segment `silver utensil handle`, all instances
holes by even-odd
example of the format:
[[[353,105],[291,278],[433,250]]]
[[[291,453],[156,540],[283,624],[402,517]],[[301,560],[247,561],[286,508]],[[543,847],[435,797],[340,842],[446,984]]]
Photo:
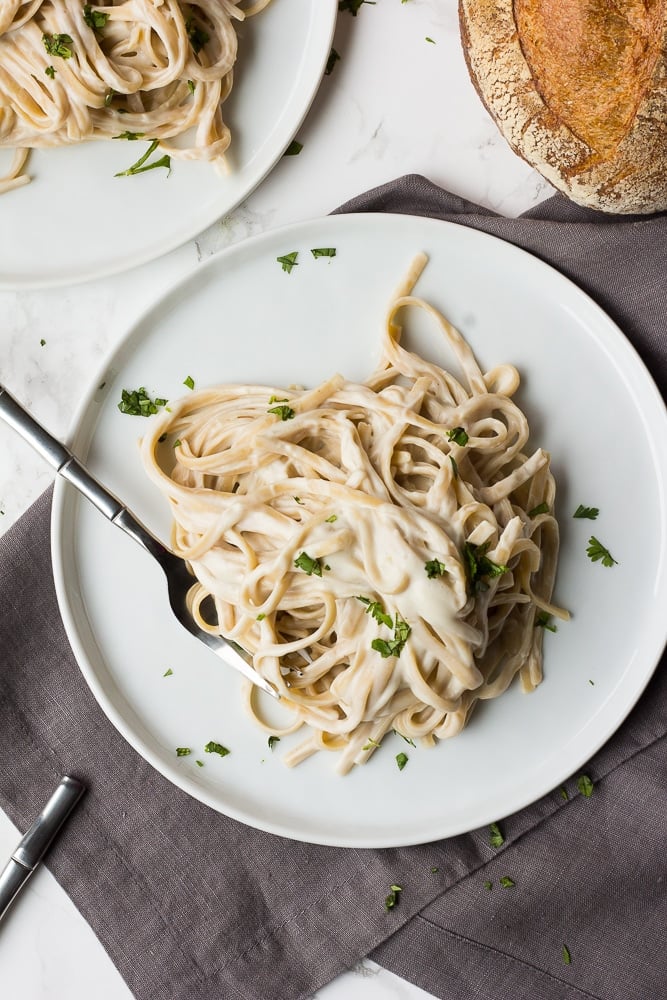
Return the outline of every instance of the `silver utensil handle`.
[[[55,438],[25,410],[17,400],[0,383],[0,416],[30,444],[63,478],[69,482],[109,520],[118,525],[161,563],[174,557],[134,516],[117,498],[95,479],[67,448]]]

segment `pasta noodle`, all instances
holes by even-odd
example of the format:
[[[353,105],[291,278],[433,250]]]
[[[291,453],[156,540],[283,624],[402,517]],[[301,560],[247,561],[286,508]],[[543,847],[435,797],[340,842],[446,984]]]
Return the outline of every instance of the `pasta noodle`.
[[[0,145],[20,150],[5,177],[0,178],[0,192],[27,183],[27,174],[21,173],[27,149],[77,143],[88,139],[139,136],[159,140],[161,150],[175,158],[209,160],[219,164],[230,142],[230,133],[222,118],[221,105],[231,91],[238,44],[234,24],[264,8],[270,0],[262,0],[244,9],[241,0],[190,0],[111,0],[93,7],[78,0],[2,0],[0,7]]]
[[[410,293],[427,259],[420,254],[389,310],[378,367],[364,384],[353,384],[337,374],[314,388],[285,390],[258,385],[229,385],[196,391],[155,417],[141,448],[147,474],[168,499],[173,517],[173,549],[188,561],[197,579],[190,593],[192,613],[200,624],[236,642],[252,656],[255,668],[279,690],[295,719],[283,732],[306,726],[307,738],[284,758],[291,766],[319,750],[339,751],[337,768],[341,773],[366,760],[390,730],[427,746],[461,731],[478,701],[498,697],[518,674],[524,690],[531,691],[542,679],[543,624],[568,614],[551,603],[558,552],[558,526],[553,514],[555,488],[546,451],[524,452],[529,432],[526,418],[511,398],[520,384],[516,369],[506,364],[483,373],[465,340],[435,308]],[[412,308],[424,309],[444,337],[463,372],[461,380],[401,346],[400,313]],[[281,733],[262,718],[257,690],[247,685],[246,706],[269,733]],[[208,595],[214,598],[217,621],[207,611]]]

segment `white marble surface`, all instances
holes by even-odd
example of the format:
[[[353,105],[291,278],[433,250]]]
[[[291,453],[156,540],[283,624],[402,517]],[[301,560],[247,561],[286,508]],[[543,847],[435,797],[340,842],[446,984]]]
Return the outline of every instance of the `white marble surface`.
[[[129,273],[76,286],[55,289],[0,293],[0,379],[56,436],[66,436],[74,410],[105,354],[111,350],[140,313],[200,260],[249,235],[295,221],[325,214],[352,196],[406,173],[419,172],[454,192],[511,217],[552,194],[550,187],[510,151],[481,105],[468,78],[459,42],[456,0],[379,0],[362,6],[357,17],[339,12],[334,44],[341,57],[332,74],[324,78],[318,95],[298,135],[302,154],[283,159],[260,187],[236,210],[181,249]],[[37,873],[0,928],[0,984],[7,1000],[130,1000],[129,991],[84,920],[45,868]],[[52,480],[50,470],[6,427],[0,424],[0,533],[7,529]],[[428,995],[366,961],[317,993],[319,1000],[412,1000]],[[0,860],[9,856],[18,839],[18,832],[0,811]]]

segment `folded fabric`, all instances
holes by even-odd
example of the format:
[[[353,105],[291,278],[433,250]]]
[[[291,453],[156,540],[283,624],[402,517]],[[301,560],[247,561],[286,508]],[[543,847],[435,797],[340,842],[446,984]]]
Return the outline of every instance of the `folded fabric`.
[[[665,995],[665,795],[667,783],[667,675],[661,667],[629,719],[585,769],[593,782],[593,795],[582,797],[574,780],[529,807],[503,821],[504,844],[492,848],[487,829],[432,844],[393,850],[343,850],[294,842],[257,831],[222,816],[173,787],[134,752],[103,715],[77,668],[60,620],[51,574],[48,493],[0,541],[0,804],[19,827],[27,827],[62,772],[80,776],[90,790],[46,861],[98,936],[138,1000],[300,1000],[367,955],[446,1000],[595,997],[605,1000],[656,1000]],[[662,331],[667,315],[663,252],[667,218],[618,220],[579,209],[558,196],[518,220],[502,219],[448,194],[419,177],[406,177],[343,206],[348,211],[397,211],[444,218],[489,231],[535,252],[577,281],[620,323],[664,387],[667,365]],[[388,911],[383,904],[391,884],[404,886],[398,905]]]

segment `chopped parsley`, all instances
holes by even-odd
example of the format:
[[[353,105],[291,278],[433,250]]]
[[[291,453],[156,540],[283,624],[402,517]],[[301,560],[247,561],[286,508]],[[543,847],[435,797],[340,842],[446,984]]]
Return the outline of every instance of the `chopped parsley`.
[[[449,440],[460,446],[465,446],[469,440],[468,435],[464,428],[460,427],[456,427],[446,432]]]
[[[193,390],[195,386],[195,383],[192,377],[189,374],[183,381],[183,385],[184,385],[191,390]]]
[[[272,395],[269,400],[269,404],[284,402],[288,401],[287,397],[277,397],[276,395]]]
[[[191,748],[187,747],[176,747],[176,753],[178,757],[188,756],[192,753]]]
[[[266,616],[265,613],[260,613],[256,615],[256,620],[262,622],[260,621],[264,620]]]
[[[363,751],[368,751],[374,748],[379,748],[381,744],[374,740],[369,738],[367,742],[362,748]]]
[[[489,830],[490,834],[489,843],[492,848],[500,848],[504,842],[504,837],[497,823],[495,822],[490,824]]]
[[[459,477],[458,466],[454,457],[450,455],[449,456],[453,472],[453,476],[456,481]]]
[[[378,623],[383,624],[392,629],[394,623],[391,616],[384,611],[383,605],[379,602],[371,600],[358,595],[357,599],[361,602],[366,605],[366,614],[370,614]]]
[[[402,887],[399,885],[391,885],[389,893],[385,899],[385,908],[389,910],[393,909],[398,902],[399,895],[402,891]]]
[[[338,515],[334,514],[331,515],[325,519],[325,523],[333,523],[338,519]]]
[[[145,138],[145,133],[139,132],[126,131],[112,138],[121,139],[131,141],[135,141],[141,138]]]
[[[435,866],[434,866],[430,868],[431,873],[437,873],[440,871],[439,867]]]
[[[577,785],[578,789],[583,796],[587,798],[591,797],[593,793],[594,785],[589,776],[582,774],[577,781]]]
[[[152,401],[146,390],[143,386],[135,390],[123,389],[118,407],[121,412],[130,415],[142,416],[147,417],[158,412],[158,409],[166,405],[167,399],[157,397]]]
[[[298,251],[294,251],[276,258],[276,260],[282,265],[282,270],[290,274],[294,266],[298,266],[297,259],[298,255]]]
[[[196,85],[194,81],[188,78],[187,83],[187,84],[190,94],[194,94],[196,87]]]
[[[566,965],[571,965],[571,955],[569,950],[567,946],[563,943],[562,950],[562,954],[563,960]]]
[[[371,643],[371,648],[379,653],[384,659],[392,656],[399,657],[411,632],[411,628],[409,624],[399,617],[398,613],[396,613],[393,626],[394,633],[392,640],[374,639]]]
[[[268,409],[267,412],[279,416],[282,421],[286,421],[295,417],[295,410],[285,404],[281,404]]]
[[[158,168],[165,168],[169,171],[171,167],[171,160],[170,155],[166,154],[151,163],[145,163],[148,159],[157,148],[160,140],[154,139],[150,143],[145,153],[134,163],[130,167],[123,171],[117,172],[114,176],[119,177],[128,176],[132,176]],[[135,139],[141,137],[141,133],[132,133],[128,132],[116,138]]]
[[[41,338],[40,341],[40,346],[42,346],[42,347],[46,345],[46,340],[43,338]]]
[[[268,747],[272,750],[276,743],[280,741],[280,737],[274,735],[268,736]]]
[[[533,518],[541,514],[545,514],[549,513],[549,507],[546,502],[542,502],[527,513],[529,517]]]
[[[599,514],[599,508],[593,507],[587,507],[580,504],[575,511],[573,515],[574,518],[596,520]]]
[[[294,561],[294,567],[301,569],[308,575],[315,575],[322,578],[322,571],[323,567],[321,561],[317,558],[310,557],[305,551],[302,551]]]
[[[445,575],[447,572],[445,564],[436,559],[428,560],[424,565],[425,571],[429,579],[433,579]]]
[[[72,49],[73,41],[72,37],[64,33],[54,33],[56,34],[43,33],[42,39],[46,52],[50,55],[67,59],[72,57],[73,53]]]
[[[426,42],[433,44],[435,44],[435,43],[434,39],[428,36],[426,36],[425,39]]]
[[[45,68],[45,74],[51,78],[52,79],[54,79],[56,72],[55,68],[51,65]]]
[[[202,760],[196,759],[195,764],[200,767],[204,767],[204,764]]]
[[[485,880],[483,884],[484,884],[484,886],[487,890],[491,890],[492,888],[492,882],[489,880]]]
[[[602,565],[606,567],[610,567],[617,565],[617,561],[613,558],[610,552],[595,536],[591,536],[588,543],[587,552],[588,557],[594,562],[601,561]]]
[[[83,8],[83,18],[86,24],[91,28],[95,30],[99,30],[105,27],[109,16],[108,14],[98,10],[94,10],[90,4],[85,4]]]
[[[323,257],[327,257],[332,258],[336,256],[336,248],[330,247],[324,247],[322,248],[315,248],[311,249],[311,254],[315,259]]]
[[[326,65],[325,71],[325,75],[330,75],[335,67],[336,62],[340,60],[340,56],[336,50],[332,46]]]
[[[230,754],[230,750],[221,744],[217,742],[213,741],[209,741],[204,748],[205,753],[215,753],[223,757],[224,757]]]
[[[541,627],[549,631],[554,633],[557,631],[557,627],[551,623],[551,615],[543,611],[538,613],[535,619],[534,627]]]
[[[292,140],[285,151],[283,155],[286,156],[293,156],[297,155],[301,152],[303,148],[303,144],[296,140]]]
[[[402,771],[405,767],[409,758],[404,752],[400,752],[402,753],[397,754],[395,758],[397,766],[399,771]]]
[[[168,668],[163,675],[163,677],[168,677],[174,674],[172,668]]]
[[[561,798],[564,800],[569,800],[569,796],[567,790],[565,786],[561,786],[559,790]]]
[[[195,21],[194,17],[189,17],[185,24],[186,32],[193,50],[195,54],[199,53],[203,47],[207,44],[210,39],[209,33]]]
[[[502,876],[499,880],[500,885],[504,888],[514,887],[515,883],[512,878],[506,876]]]
[[[486,556],[486,552],[490,546],[489,542],[479,546],[472,543],[466,542],[463,549],[463,560],[471,592],[478,593],[488,589],[487,579],[494,579],[509,571],[509,566],[495,563]]]
[[[394,729],[393,731],[395,735],[399,736],[401,738],[412,747],[416,747],[416,745],[412,739],[408,737]]]

